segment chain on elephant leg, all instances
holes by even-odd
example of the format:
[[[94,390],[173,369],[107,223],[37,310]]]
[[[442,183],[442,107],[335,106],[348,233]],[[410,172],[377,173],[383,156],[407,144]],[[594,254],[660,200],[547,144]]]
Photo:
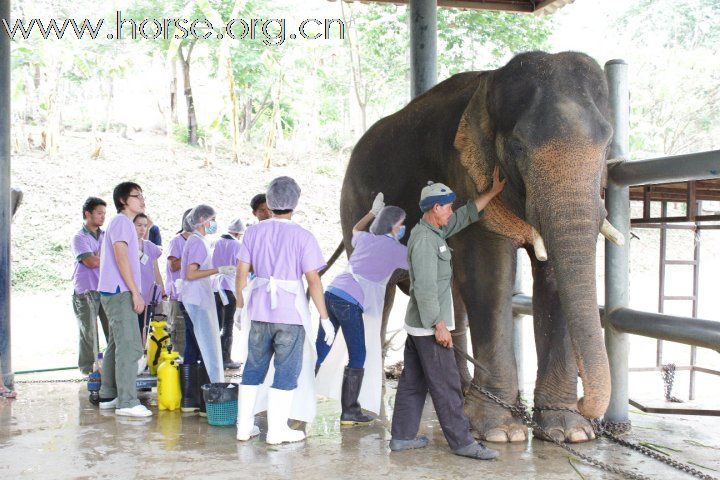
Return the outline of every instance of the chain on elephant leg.
[[[465,398],[465,412],[477,437],[484,441],[501,443],[514,442],[525,442],[528,437],[528,430],[522,419],[514,416],[511,411],[479,392],[476,388],[471,388]]]

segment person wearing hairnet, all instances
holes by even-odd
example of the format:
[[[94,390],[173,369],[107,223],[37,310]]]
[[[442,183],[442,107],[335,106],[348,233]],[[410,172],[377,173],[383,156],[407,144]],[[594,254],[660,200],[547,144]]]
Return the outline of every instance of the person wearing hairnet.
[[[238,369],[241,365],[231,359],[231,352],[233,340],[233,321],[236,308],[235,283],[235,273],[231,275],[218,275],[214,286],[216,309],[220,328],[222,332],[220,340],[222,352],[223,365],[224,369]],[[224,266],[237,267],[240,244],[245,228],[241,219],[237,218],[231,222],[227,230],[227,234],[222,235],[215,244],[212,257],[212,267],[217,268]]]
[[[217,232],[214,208],[201,204],[192,209],[186,219],[186,230],[192,231],[182,251],[180,281],[176,282],[181,301],[186,311],[186,339],[184,355],[184,364],[195,365],[198,360],[203,361],[210,383],[222,383],[224,379],[218,322],[213,290],[213,276],[219,273],[226,275],[234,275],[236,268],[227,266],[218,268],[213,268],[209,242],[205,236]]]
[[[330,320],[322,320],[316,341],[318,356],[316,367],[317,375],[316,389],[319,394],[340,400],[342,409],[340,423],[344,425],[363,425],[369,423],[374,419],[362,412],[361,405],[369,411],[379,415],[382,393],[382,361],[381,328],[386,286],[390,278],[397,269],[407,270],[407,248],[399,242],[405,234],[405,211],[397,206],[385,206],[383,193],[378,193],[369,212],[353,228],[352,244],[353,248],[346,271],[335,278],[324,293]],[[369,232],[364,231],[370,223]]]
[[[247,359],[239,358],[244,365],[238,404],[237,440],[245,441],[260,432],[254,424],[254,414],[267,409],[268,428],[266,442],[270,444],[300,441],[305,438],[305,432],[288,428],[288,418],[310,423],[315,416],[314,369],[316,353],[312,343],[314,332],[302,277],[306,277],[310,295],[323,321],[328,318],[319,271],[326,265],[317,240],[310,232],[291,220],[300,196],[300,187],[291,177],[278,177],[271,182],[267,191],[267,204],[273,213],[273,217],[248,227],[241,246],[236,279],[237,307],[242,310],[247,301],[247,310],[242,313],[241,344],[247,351]],[[244,292],[251,267],[256,275]]]
[[[179,300],[175,287],[176,280],[180,278],[180,271],[182,254],[185,243],[192,232],[186,230],[185,223],[187,216],[192,209],[187,209],[183,214],[181,224],[181,228],[169,243],[168,248],[166,275],[166,291],[168,296],[169,304],[168,323],[171,329],[171,342],[176,350],[184,355],[185,341],[185,331],[184,308]]]

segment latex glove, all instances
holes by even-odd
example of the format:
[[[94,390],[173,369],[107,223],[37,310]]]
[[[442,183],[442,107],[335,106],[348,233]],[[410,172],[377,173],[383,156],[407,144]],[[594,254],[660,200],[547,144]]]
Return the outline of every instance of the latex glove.
[[[232,266],[221,266],[219,267],[218,268],[218,273],[222,275],[233,276],[235,276],[236,272],[236,267]]]
[[[236,308],[235,313],[233,319],[235,325],[238,330],[242,330],[241,325],[241,311],[243,311],[239,308]]]
[[[325,334],[324,342],[328,345],[332,345],[335,337],[335,332],[334,327],[332,323],[329,318],[323,319],[321,317],[320,322]]]
[[[384,207],[385,206],[384,199],[384,194],[380,191],[376,196],[373,202],[370,212],[371,213],[376,217],[377,217],[380,212]]]

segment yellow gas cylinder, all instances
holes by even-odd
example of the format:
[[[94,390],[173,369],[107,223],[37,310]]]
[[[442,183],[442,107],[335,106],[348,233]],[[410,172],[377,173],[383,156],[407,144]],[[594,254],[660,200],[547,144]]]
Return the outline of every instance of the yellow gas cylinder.
[[[159,410],[168,410],[172,411],[180,408],[182,396],[181,392],[179,368],[177,361],[179,356],[178,352],[169,352],[164,349],[161,355],[162,360],[157,370],[157,380],[158,402]]]
[[[160,355],[165,349],[169,341],[170,336],[166,329],[166,320],[161,320],[159,321],[153,321],[150,323],[151,333],[148,337],[147,342],[147,363],[149,372],[152,376],[157,374],[157,369],[160,363]]]

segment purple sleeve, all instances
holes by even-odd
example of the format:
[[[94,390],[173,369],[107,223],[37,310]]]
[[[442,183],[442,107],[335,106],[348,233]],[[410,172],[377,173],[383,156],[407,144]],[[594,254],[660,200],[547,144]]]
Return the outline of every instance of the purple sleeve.
[[[112,223],[106,232],[106,234],[110,239],[112,245],[119,242],[123,242],[130,246],[132,238],[137,236],[137,231],[136,231],[133,223],[128,219],[123,219],[118,216],[116,220]]]
[[[302,251],[301,268],[303,273],[315,270],[319,270],[325,267],[326,263],[319,245],[313,234],[308,234]]]
[[[246,232],[240,245],[237,255],[238,260],[244,263],[251,264],[251,260],[250,249],[252,247],[252,243],[254,239],[255,228],[249,227]]]
[[[171,240],[169,247],[168,257],[172,257],[180,259],[182,255],[183,244],[179,240],[177,236]]]
[[[89,253],[92,254],[94,253],[86,235],[76,234],[72,240],[72,253],[76,259],[81,256]]]
[[[152,260],[156,260],[160,257],[162,253],[162,249],[153,243],[149,241],[145,241],[144,247],[145,251]]]
[[[395,258],[394,258],[396,269],[400,269],[409,270],[407,250],[407,247],[401,244],[400,244],[394,253]]]
[[[205,246],[201,241],[194,241],[196,242],[189,243],[185,252],[187,264],[188,265],[195,263],[199,265],[202,265],[206,259],[207,253]]]

